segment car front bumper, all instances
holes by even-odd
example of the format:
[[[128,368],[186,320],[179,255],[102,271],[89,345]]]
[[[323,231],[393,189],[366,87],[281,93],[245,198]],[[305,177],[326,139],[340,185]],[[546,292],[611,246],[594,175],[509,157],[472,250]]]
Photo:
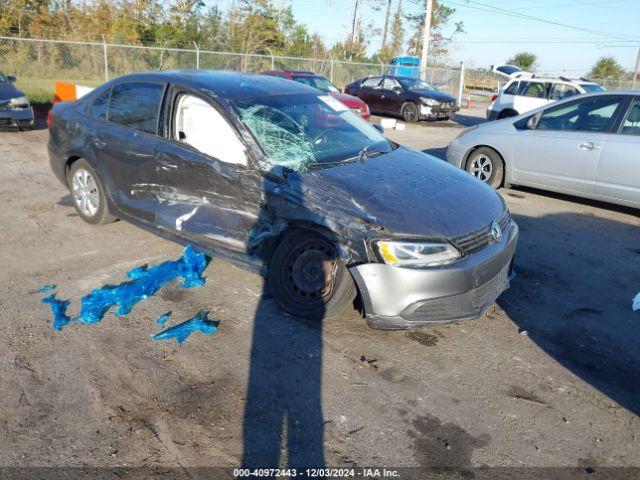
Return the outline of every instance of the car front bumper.
[[[34,126],[34,114],[32,108],[25,108],[21,109],[17,109],[13,110],[9,109],[0,109],[0,128],[30,128]]]
[[[349,268],[361,293],[365,315],[370,327],[384,329],[410,329],[480,317],[508,286],[514,275],[513,261],[519,234],[517,224],[512,220],[508,235],[504,235],[503,239],[450,265],[421,269],[399,268],[380,263],[368,263]]]
[[[460,108],[454,105],[445,107],[441,106],[432,106],[420,105],[420,120],[426,120],[435,119],[448,118],[452,117]]]

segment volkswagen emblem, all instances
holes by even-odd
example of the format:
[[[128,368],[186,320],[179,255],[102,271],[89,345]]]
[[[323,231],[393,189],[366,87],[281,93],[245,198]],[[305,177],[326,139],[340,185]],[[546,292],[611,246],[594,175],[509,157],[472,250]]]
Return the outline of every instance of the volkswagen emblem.
[[[500,242],[502,238],[502,231],[500,225],[495,221],[491,223],[491,227],[490,228],[491,234],[495,242]]]

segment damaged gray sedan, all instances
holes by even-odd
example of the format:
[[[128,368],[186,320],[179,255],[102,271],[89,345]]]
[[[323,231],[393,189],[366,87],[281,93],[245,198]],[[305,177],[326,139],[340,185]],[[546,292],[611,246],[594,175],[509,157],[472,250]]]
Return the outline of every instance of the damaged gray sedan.
[[[112,80],[76,102],[57,104],[51,112],[49,151],[52,171],[70,190],[78,213],[88,223],[101,224],[121,218],[180,243],[190,243],[214,256],[222,257],[266,275],[268,290],[282,310],[297,316],[316,319],[339,314],[348,305],[360,307],[370,326],[389,329],[419,327],[480,316],[509,285],[519,230],[500,196],[488,186],[443,161],[392,142],[334,98],[304,85],[273,77],[230,72],[178,71],[128,75]]]

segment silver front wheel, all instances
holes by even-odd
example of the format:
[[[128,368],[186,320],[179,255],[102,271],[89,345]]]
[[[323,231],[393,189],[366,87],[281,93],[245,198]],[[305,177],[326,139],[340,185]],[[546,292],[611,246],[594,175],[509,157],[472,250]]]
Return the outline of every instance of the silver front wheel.
[[[100,206],[100,196],[96,182],[90,172],[82,168],[78,168],[73,174],[72,181],[72,194],[77,207],[84,216],[88,217],[94,217]]]
[[[480,180],[486,183],[491,177],[493,173],[493,163],[491,158],[485,154],[480,153],[476,155],[472,158],[471,163],[469,170],[470,173]]]

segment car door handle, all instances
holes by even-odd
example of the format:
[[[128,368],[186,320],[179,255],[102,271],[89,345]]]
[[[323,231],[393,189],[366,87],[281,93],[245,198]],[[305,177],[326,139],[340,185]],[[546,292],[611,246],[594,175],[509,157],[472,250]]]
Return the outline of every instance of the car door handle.
[[[168,161],[161,158],[158,159],[158,165],[159,163],[161,169],[165,171],[172,171],[177,169],[178,165],[171,163]]]
[[[105,148],[107,144],[106,142],[98,138],[94,138],[93,143],[96,148],[101,149]]]
[[[593,142],[587,142],[579,144],[578,148],[579,148],[586,151],[598,150],[600,149],[600,145]]]

